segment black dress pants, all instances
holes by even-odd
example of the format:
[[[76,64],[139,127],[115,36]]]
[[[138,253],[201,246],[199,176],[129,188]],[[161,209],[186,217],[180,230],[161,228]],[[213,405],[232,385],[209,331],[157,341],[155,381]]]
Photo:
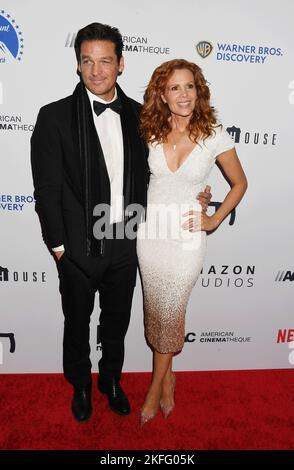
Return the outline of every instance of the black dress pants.
[[[74,258],[66,252],[57,263],[59,272],[61,297],[64,316],[63,365],[65,378],[75,386],[85,386],[91,382],[91,369],[89,335],[90,317],[94,307],[95,293],[99,291],[100,310],[100,336],[102,348],[102,357],[99,363],[99,373],[104,383],[114,376],[119,380],[124,360],[124,339],[129,325],[133,291],[135,286],[137,269],[136,240],[122,239],[105,239],[104,257],[91,258],[85,257],[83,263],[77,263]]]

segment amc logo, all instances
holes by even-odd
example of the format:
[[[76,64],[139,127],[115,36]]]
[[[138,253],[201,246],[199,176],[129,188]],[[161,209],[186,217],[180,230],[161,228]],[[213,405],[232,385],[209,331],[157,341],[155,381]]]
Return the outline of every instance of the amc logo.
[[[294,281],[294,272],[293,272],[289,270],[286,271],[284,270],[280,271],[279,270],[275,279],[276,282],[281,282],[290,281],[290,282]]]

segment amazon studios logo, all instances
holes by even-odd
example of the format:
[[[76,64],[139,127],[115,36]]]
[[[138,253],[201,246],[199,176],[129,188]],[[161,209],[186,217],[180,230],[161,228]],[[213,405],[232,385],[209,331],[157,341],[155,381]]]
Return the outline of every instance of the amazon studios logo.
[[[248,131],[244,132],[238,127],[232,126],[226,128],[227,131],[231,136],[236,143],[252,144],[257,145],[272,145],[272,146],[276,145],[277,134],[270,132],[264,132]]]
[[[235,288],[253,287],[254,283],[255,265],[232,265],[234,266],[226,265],[213,265],[203,268],[201,272],[201,287],[210,287],[223,288],[230,287]]]
[[[271,58],[284,56],[281,48],[277,47],[261,45],[242,44],[232,43],[224,43],[218,42],[214,47],[210,41],[203,40],[196,43],[195,47],[198,54],[202,59],[206,59],[215,49],[216,55],[216,61],[228,61],[238,63],[263,64]]]
[[[0,266],[0,283],[4,283],[12,281],[12,282],[35,283],[45,283],[46,281],[46,272],[35,272],[21,271],[23,272],[17,271],[9,271],[8,268]]]
[[[15,351],[15,338],[13,333],[0,333],[0,338],[4,338],[8,340],[10,345],[9,353],[14,353]],[[4,347],[2,339],[0,339],[0,365],[4,364],[3,363],[3,353]],[[5,342],[6,344],[6,341]]]
[[[3,10],[0,10],[0,64],[7,63],[15,61],[21,61],[23,54],[24,45],[23,36],[19,26],[14,18]]]

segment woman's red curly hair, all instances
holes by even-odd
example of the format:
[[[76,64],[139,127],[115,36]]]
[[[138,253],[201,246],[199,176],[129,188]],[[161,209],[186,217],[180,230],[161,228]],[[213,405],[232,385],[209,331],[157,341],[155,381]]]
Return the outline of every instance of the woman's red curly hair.
[[[171,130],[170,118],[171,114],[167,104],[163,103],[161,96],[165,93],[167,82],[175,70],[180,69],[186,69],[191,71],[193,75],[195,83],[197,95],[196,105],[190,120],[188,128],[190,133],[190,137],[193,141],[197,142],[200,138],[204,139],[212,134],[217,121],[214,108],[210,104],[210,90],[199,66],[193,63],[183,59],[176,59],[165,62],[156,68],[153,73],[144,95],[144,102],[141,114],[141,132],[146,142],[153,143],[164,143]]]

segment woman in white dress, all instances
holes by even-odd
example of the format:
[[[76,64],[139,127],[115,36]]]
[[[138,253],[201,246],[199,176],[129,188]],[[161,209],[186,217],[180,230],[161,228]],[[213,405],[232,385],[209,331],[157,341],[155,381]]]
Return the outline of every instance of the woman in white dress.
[[[206,249],[206,233],[215,230],[242,198],[247,188],[247,181],[229,134],[217,122],[214,109],[210,104],[210,92],[201,70],[197,65],[182,59],[177,59],[162,64],[154,71],[144,96],[144,103],[141,118],[142,133],[149,145],[150,152],[149,156],[150,178],[146,221],[140,225],[137,242],[137,250],[144,295],[144,318],[146,339],[153,351],[153,370],[152,381],[140,413],[141,426],[154,417],[160,408],[166,418],[174,408],[175,375],[172,369],[172,357],[184,347],[185,313],[191,291],[196,282],[202,267]],[[210,172],[216,160],[220,166],[231,187],[223,202],[213,216],[207,215],[195,201],[197,193],[204,189]]]

